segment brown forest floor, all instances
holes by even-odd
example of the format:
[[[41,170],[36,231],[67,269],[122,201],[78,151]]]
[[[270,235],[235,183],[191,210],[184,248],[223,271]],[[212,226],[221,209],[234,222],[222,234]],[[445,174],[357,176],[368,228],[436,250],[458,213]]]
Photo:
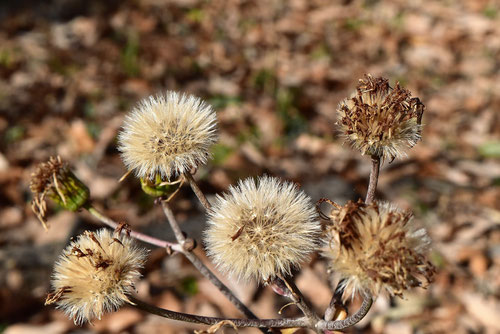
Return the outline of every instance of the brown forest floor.
[[[351,332],[376,333],[500,333],[500,95],[500,2],[493,0],[428,1],[230,0],[43,1],[20,0],[0,2],[0,333],[76,333],[78,329],[57,310],[43,306],[53,262],[70,237],[85,229],[99,226],[88,214],[52,210],[50,231],[46,234],[30,210],[29,176],[36,164],[56,153],[71,163],[78,175],[87,183],[98,206],[113,218],[129,222],[133,227],[171,239],[160,209],[142,191],[133,177],[119,185],[116,181],[125,171],[116,148],[116,135],[125,114],[140,98],[166,89],[186,91],[207,99],[217,110],[220,123],[220,142],[213,149],[214,161],[197,172],[203,189],[209,194],[220,192],[242,177],[267,173],[300,182],[314,200],[325,197],[341,202],[365,195],[370,160],[343,146],[335,125],[337,103],[351,92],[364,73],[380,74],[409,88],[425,105],[423,140],[405,158],[383,166],[377,197],[414,210],[417,221],[427,227],[433,240],[432,260],[438,268],[436,280],[427,290],[416,289],[407,294],[405,300],[380,297],[367,318]],[[167,308],[208,315],[240,316],[181,256],[168,257],[156,249],[148,263],[137,293],[144,299]],[[123,308],[77,333],[188,333],[195,328]],[[329,302],[329,292],[322,260],[305,267],[296,282],[322,312]],[[277,317],[277,310],[286,303],[267,288],[229,283],[260,317]],[[174,209],[186,230],[199,239],[205,217],[187,187],[179,194]],[[285,310],[285,315],[297,314],[293,305]]]

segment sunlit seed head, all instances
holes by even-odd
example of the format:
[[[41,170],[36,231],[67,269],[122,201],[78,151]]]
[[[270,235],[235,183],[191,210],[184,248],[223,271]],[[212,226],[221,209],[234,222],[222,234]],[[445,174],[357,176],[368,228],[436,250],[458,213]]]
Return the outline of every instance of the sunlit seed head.
[[[262,282],[266,282],[278,276],[289,274],[292,268],[296,267],[310,255],[319,246],[320,226],[316,212],[308,196],[297,188],[293,183],[281,181],[277,178],[265,176],[257,179],[248,179],[239,182],[238,186],[229,188],[229,192],[223,196],[218,196],[209,214],[208,227],[204,238],[208,254],[222,271],[229,274],[245,280],[254,278]]]
[[[411,93],[396,83],[395,88],[390,87],[387,79],[381,77],[375,78],[366,74],[364,79],[360,79],[355,93],[349,98],[341,102],[337,110],[339,118],[338,122],[345,138],[356,149],[360,150],[363,155],[373,155],[385,159],[392,160],[406,155],[406,150],[415,146],[421,137],[421,120],[424,110],[424,106],[418,98],[411,98]]]
[[[206,163],[210,155],[209,149],[217,141],[216,126],[216,114],[212,107],[196,97],[169,91],[164,95],[152,96],[141,101],[126,118],[118,138],[122,159],[129,170],[133,170],[137,177],[154,180],[158,173],[165,181]]]
[[[327,227],[326,236],[327,246],[324,251],[324,255],[328,258],[332,271],[339,274],[344,280],[344,299],[348,299],[356,293],[377,297],[382,290],[386,290],[392,295],[402,296],[403,291],[413,287],[426,285],[430,282],[434,273],[434,268],[426,258],[426,252],[430,244],[430,240],[424,228],[415,227],[410,213],[402,211],[387,203],[373,203],[369,204],[348,202],[345,206],[333,208],[331,215],[331,224]]]
[[[61,309],[79,325],[100,318],[104,313],[115,311],[125,303],[130,301],[127,295],[134,291],[134,285],[140,276],[139,270],[145,263],[147,251],[137,247],[131,238],[124,235],[117,235],[106,229],[102,229],[96,232],[86,232],[70,243],[63,252],[55,265],[51,283],[53,292],[47,296],[46,304],[56,303],[57,307]]]
[[[45,228],[47,229],[46,218],[47,207],[46,198],[49,197],[59,205],[68,210],[75,211],[81,208],[87,202],[90,195],[88,187],[74,175],[65,162],[63,162],[59,156],[55,157],[51,157],[48,161],[39,164],[31,176],[30,184],[30,188],[33,194],[32,209]]]

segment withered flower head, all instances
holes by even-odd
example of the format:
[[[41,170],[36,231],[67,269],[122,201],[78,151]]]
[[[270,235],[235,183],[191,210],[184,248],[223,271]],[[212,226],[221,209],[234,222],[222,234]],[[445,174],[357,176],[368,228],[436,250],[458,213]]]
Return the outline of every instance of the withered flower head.
[[[265,176],[255,180],[250,178],[239,182],[238,186],[229,188],[229,192],[223,196],[218,196],[209,214],[208,229],[205,234],[205,241],[207,252],[221,270],[244,280],[254,278],[264,283],[276,277],[290,273],[292,267],[296,267],[303,261],[318,247],[320,232],[320,225],[317,215],[309,197],[292,183],[281,181],[277,178]]]
[[[387,79],[381,77],[375,78],[366,74],[364,79],[360,79],[355,93],[349,98],[340,103],[338,109],[339,118],[338,122],[347,141],[351,143],[353,147],[361,151],[362,155],[374,155],[384,159],[392,160],[406,155],[405,150],[411,148],[421,139],[421,120],[424,110],[424,106],[418,98],[411,98],[411,93],[396,83],[395,88],[390,87]]]
[[[349,202],[344,206],[334,206],[330,217],[331,221],[326,230],[327,246],[323,254],[330,260],[331,269],[345,279],[344,300],[358,292],[376,298],[383,288],[393,295],[402,296],[404,290],[418,286],[424,286],[430,282],[434,272],[434,267],[426,258],[426,252],[430,244],[430,240],[424,228],[416,228],[412,223],[412,213],[402,211],[386,203],[376,203],[366,204],[360,201],[356,203]]]
[[[50,157],[49,161],[38,164],[36,171],[32,173],[30,183],[30,188],[33,194],[32,209],[45,228],[48,229],[45,218],[46,214],[46,198],[47,196],[64,208],[71,211],[76,211],[82,207],[88,200],[90,193],[88,187],[76,177],[65,163],[58,157]]]
[[[126,118],[118,138],[122,159],[129,170],[133,170],[136,176],[144,179],[155,180],[158,173],[162,180],[167,180],[191,170],[206,162],[210,155],[209,149],[216,142],[216,115],[212,107],[196,97],[189,95],[182,95],[169,90],[165,95],[152,96],[141,101]]]
[[[133,292],[135,283],[140,276],[139,270],[144,264],[147,252],[136,246],[131,238],[124,235],[114,234],[107,229],[102,229],[94,233],[87,231],[81,235],[66,248],[55,265],[51,283],[53,291],[47,297],[45,305],[56,303],[58,308],[60,308],[79,325],[96,318],[100,319],[105,312],[112,312],[116,310],[126,302],[130,302],[127,295]]]

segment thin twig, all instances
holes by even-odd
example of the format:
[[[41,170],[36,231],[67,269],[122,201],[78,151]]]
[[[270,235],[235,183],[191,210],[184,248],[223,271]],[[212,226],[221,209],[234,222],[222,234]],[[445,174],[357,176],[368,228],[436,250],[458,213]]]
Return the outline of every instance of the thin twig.
[[[209,210],[211,206],[204,194],[201,190],[196,182],[190,172],[185,172],[187,173],[184,173],[185,178],[187,179],[193,191],[199,200],[206,210]]]
[[[161,200],[160,202],[164,213],[171,227],[178,242],[182,245],[186,240],[186,238],[183,233],[179,225],[176,220],[172,210],[171,210],[170,206],[167,201]]]
[[[320,320],[311,326],[308,317],[294,318],[272,319],[230,319],[195,315],[184,313],[176,312],[164,309],[151,305],[139,300],[130,295],[129,299],[132,305],[146,312],[170,319],[180,321],[201,324],[212,325],[228,319],[238,327],[276,328],[310,328],[318,331],[331,330],[342,330],[354,325],[366,316],[372,304],[373,301],[369,296],[364,299],[360,309],[353,315],[344,320],[330,321]]]
[[[366,316],[372,305],[373,301],[372,297],[365,297],[362,304],[360,308],[356,313],[349,317],[343,320],[329,321],[322,320],[316,324],[316,328],[323,331],[326,330],[342,330],[349,327],[353,326]]]
[[[297,305],[302,312],[308,320],[312,328],[314,328],[314,326],[320,319],[318,315],[313,311],[310,305],[301,292],[292,280],[284,277],[280,277],[280,278],[291,292],[291,298]]]
[[[136,239],[155,246],[162,248],[169,248],[177,252],[181,252],[184,250],[180,244],[168,242],[136,231],[131,231],[130,236]],[[90,204],[85,207],[87,211],[100,221],[111,228],[116,229],[120,224],[107,217],[100,212]],[[122,232],[125,233],[125,231]]]
[[[170,319],[186,322],[210,325],[220,323],[221,321],[228,320],[235,324],[238,327],[256,327],[264,329],[265,328],[287,328],[296,327],[309,328],[309,324],[306,318],[263,319],[230,319],[195,315],[171,311],[154,306],[141,301],[133,297],[128,297],[133,304],[132,305],[147,312]]]
[[[374,200],[379,176],[380,164],[381,161],[379,156],[372,155],[371,160],[371,169],[369,183],[365,201],[365,203],[369,204],[370,203]]]
[[[231,303],[247,317],[253,319],[258,319],[256,315],[241,301],[236,297],[230,289],[215,276],[205,264],[201,261],[197,255],[190,250],[183,248],[182,252],[186,257],[196,268],[201,274],[211,281],[213,285],[217,287]],[[170,207],[166,201],[161,201],[162,208],[166,217],[176,236],[179,243],[183,245],[186,239],[180,228]]]
[[[331,300],[329,305],[325,312],[324,318],[326,321],[335,320],[336,318],[337,313],[341,311],[345,311],[347,315],[347,309],[342,300],[342,296],[344,291],[344,286],[343,281],[344,283],[345,279],[341,279],[338,283]]]

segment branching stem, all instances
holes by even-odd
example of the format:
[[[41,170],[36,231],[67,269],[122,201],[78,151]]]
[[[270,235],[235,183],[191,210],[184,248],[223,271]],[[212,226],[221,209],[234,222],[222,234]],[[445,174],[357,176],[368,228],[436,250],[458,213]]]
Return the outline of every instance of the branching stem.
[[[247,327],[270,328],[283,328],[298,327],[309,328],[309,324],[306,318],[263,319],[230,319],[195,315],[171,311],[154,306],[141,301],[133,297],[129,297],[134,306],[144,311],[170,319],[186,322],[210,325],[216,324],[222,321],[227,320],[231,321],[238,327]]]
[[[218,279],[212,271],[201,261],[197,255],[190,250],[183,247],[182,252],[201,274],[211,281],[213,285],[217,287],[231,303],[247,317],[251,319],[258,319],[256,315],[242,302],[238,299],[228,287]],[[162,208],[166,217],[176,236],[179,243],[183,246],[186,241],[186,238],[182,232],[168,203],[165,201],[161,201]]]
[[[162,248],[169,248],[174,251],[178,252],[182,252],[183,250],[182,246],[177,243],[172,243],[132,230],[130,233],[130,236],[136,239],[155,246]],[[101,222],[110,227],[116,229],[119,225],[119,224],[103,214],[90,204],[87,204],[85,207],[88,211],[91,214]],[[125,234],[125,231],[121,232]]]
[[[212,325],[228,320],[238,327],[276,328],[309,328],[317,331],[334,330],[342,330],[354,325],[362,319],[368,312],[372,304],[372,299],[368,297],[364,299],[362,306],[354,315],[344,320],[334,321],[319,320],[312,325],[307,317],[295,318],[271,319],[232,319],[194,315],[185,313],[177,312],[160,308],[146,303],[131,296],[129,298],[132,303],[132,305],[146,312],[170,319],[186,322],[201,324]]]
[[[291,279],[283,277],[279,278],[285,283],[286,287],[290,290],[291,294],[291,298],[296,304],[308,320],[311,328],[314,328],[314,324],[316,324],[320,319],[318,315],[313,311],[309,303],[295,284]]]
[[[373,300],[371,297],[365,297],[361,306],[359,310],[354,314],[343,320],[329,321],[322,320],[316,324],[316,328],[322,331],[327,330],[341,330],[345,329],[354,325],[364,318],[372,306]]]

